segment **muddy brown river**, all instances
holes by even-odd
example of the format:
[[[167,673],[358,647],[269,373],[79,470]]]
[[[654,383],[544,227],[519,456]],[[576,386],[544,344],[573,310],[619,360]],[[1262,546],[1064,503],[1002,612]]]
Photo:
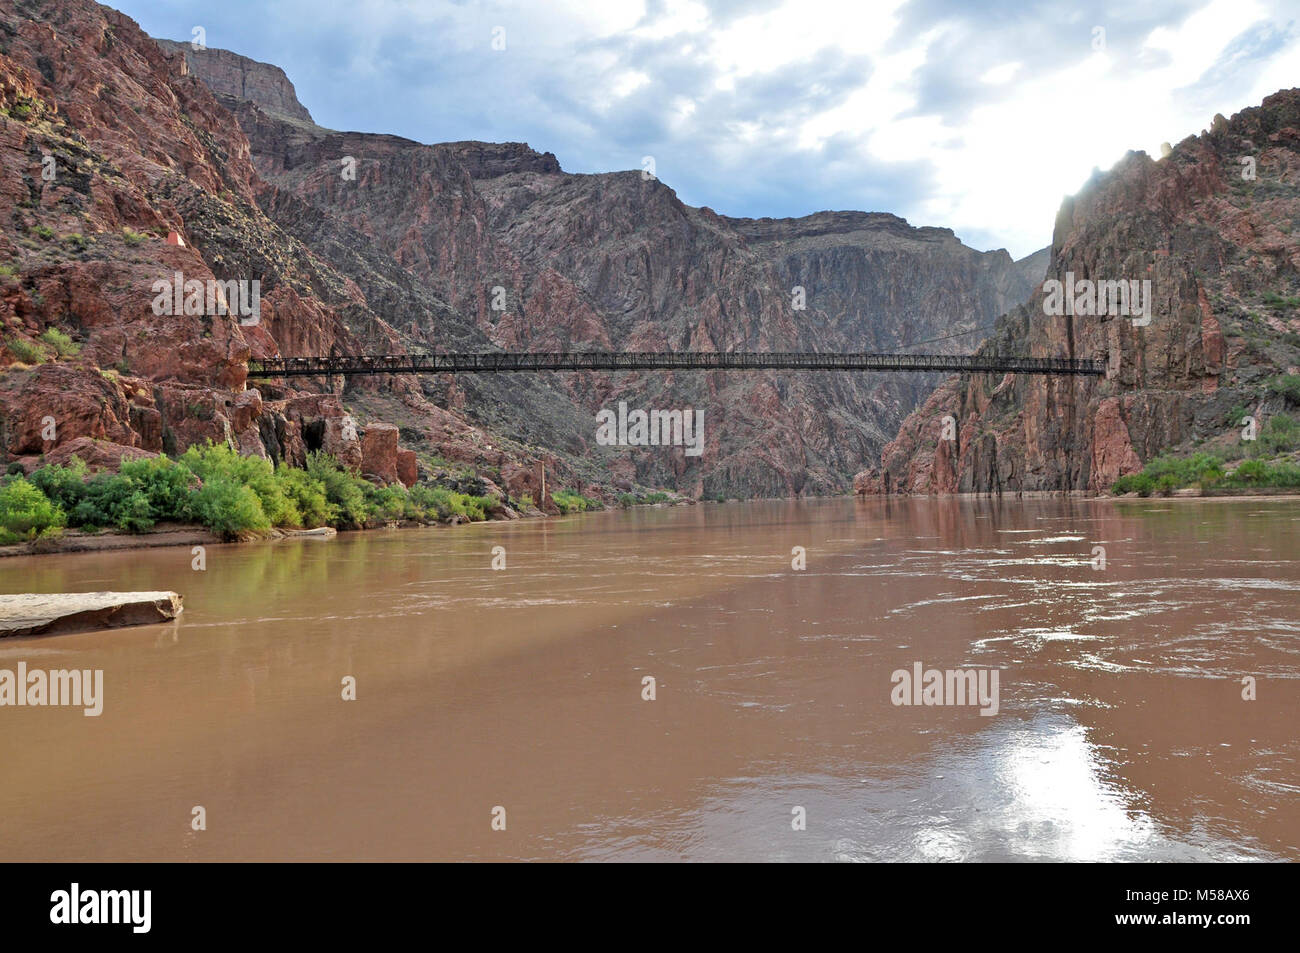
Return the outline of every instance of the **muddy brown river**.
[[[184,614],[169,625],[0,642],[0,668],[103,669],[103,714],[90,718],[77,708],[0,707],[0,860],[1055,860],[1300,859],[1300,509],[1298,501],[841,500],[641,508],[554,520],[343,534],[336,539],[209,547],[203,572],[184,548],[0,560],[0,592],[175,589],[185,596]],[[996,707],[931,703],[897,676],[931,671],[998,672]],[[504,548],[505,569],[492,569],[495,546]],[[954,701],[945,681],[930,700]]]

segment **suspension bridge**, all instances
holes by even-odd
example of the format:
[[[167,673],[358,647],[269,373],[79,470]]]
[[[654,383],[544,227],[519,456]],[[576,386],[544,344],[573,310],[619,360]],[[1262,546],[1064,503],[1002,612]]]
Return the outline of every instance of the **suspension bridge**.
[[[1039,375],[1080,375],[1103,376],[1106,372],[1106,361],[1089,359],[920,354],[781,352],[559,352],[545,353],[495,352],[392,355],[337,355],[310,357],[278,357],[249,362],[249,378],[397,374],[631,370],[785,370],[1007,373]]]

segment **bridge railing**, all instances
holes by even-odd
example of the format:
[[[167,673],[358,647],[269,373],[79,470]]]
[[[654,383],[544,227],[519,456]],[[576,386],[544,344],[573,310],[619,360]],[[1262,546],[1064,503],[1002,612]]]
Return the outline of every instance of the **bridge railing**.
[[[953,371],[1038,374],[1104,375],[1107,362],[1088,359],[916,354],[784,352],[552,352],[548,353],[482,352],[472,353],[267,358],[249,365],[250,378],[376,374],[667,369],[671,370],[782,369],[885,371]]]

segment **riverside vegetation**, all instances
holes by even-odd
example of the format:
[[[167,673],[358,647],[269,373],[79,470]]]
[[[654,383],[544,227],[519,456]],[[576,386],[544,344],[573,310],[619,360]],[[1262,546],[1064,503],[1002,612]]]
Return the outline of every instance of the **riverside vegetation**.
[[[1134,492],[1144,497],[1154,494],[1166,495],[1176,490],[1196,486],[1203,492],[1267,488],[1300,489],[1300,463],[1294,458],[1300,449],[1300,420],[1287,414],[1275,414],[1264,423],[1254,440],[1247,445],[1240,444],[1200,451],[1187,456],[1162,455],[1151,460],[1142,471],[1120,477],[1111,487],[1111,492],[1116,495]],[[1300,405],[1300,376],[1287,375],[1270,382],[1270,391]],[[1229,413],[1226,424],[1237,425],[1247,414],[1244,407],[1236,407]]]
[[[195,522],[228,539],[267,533],[274,528],[359,528],[386,521],[482,521],[502,504],[494,498],[427,484],[378,486],[348,471],[333,457],[321,452],[310,453],[304,469],[240,455],[225,444],[192,446],[175,460],[165,456],[123,461],[118,472],[89,473],[87,465],[75,456],[69,465],[48,465],[26,477],[11,473],[0,482],[0,545],[56,537],[68,526],[93,531],[109,528],[128,533],[148,532],[158,522]],[[598,507],[598,501],[562,491],[553,495],[563,513]]]

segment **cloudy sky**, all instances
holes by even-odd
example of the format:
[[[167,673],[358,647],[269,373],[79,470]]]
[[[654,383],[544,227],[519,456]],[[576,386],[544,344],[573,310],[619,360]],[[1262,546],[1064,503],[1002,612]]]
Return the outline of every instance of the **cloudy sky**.
[[[518,3],[427,0],[108,0],[154,35],[187,41],[202,26],[208,43],[284,67],[316,121],[330,128],[393,133],[426,142],[468,139],[527,142],[574,173],[637,169],[652,155],[658,176],[686,202],[741,216],[797,216],[828,208],[891,211],[918,225],[946,225],[977,249],[1007,247],[1017,258],[1047,244],[1059,200],[1133,148],[1158,156],[1160,144],[1205,130],[1216,111],[1230,115],[1278,89],[1300,85],[1300,4],[1293,0],[1083,0],[534,0]]]

